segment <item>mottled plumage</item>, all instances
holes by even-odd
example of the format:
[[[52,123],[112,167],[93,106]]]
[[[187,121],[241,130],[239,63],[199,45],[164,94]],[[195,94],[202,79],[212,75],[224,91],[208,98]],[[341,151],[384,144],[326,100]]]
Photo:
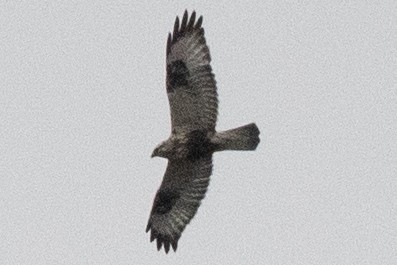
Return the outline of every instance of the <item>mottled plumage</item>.
[[[157,247],[159,251],[163,245],[167,254],[171,246],[176,251],[179,239],[186,226],[195,215],[200,204],[206,193],[212,171],[212,154],[217,151],[228,150],[255,150],[259,142],[259,131],[257,126],[253,123],[226,131],[217,133],[215,129],[217,117],[218,102],[216,84],[210,63],[211,59],[204,35],[201,15],[196,21],[196,15],[194,11],[189,18],[186,10],[181,22],[176,18],[173,33],[169,33],[166,49],[166,65],[167,69],[166,84],[171,113],[172,132],[170,138],[159,145],[153,152],[152,156],[160,156],[168,159],[168,165],[161,185],[156,194],[146,231],[151,231],[150,241],[157,239]]]

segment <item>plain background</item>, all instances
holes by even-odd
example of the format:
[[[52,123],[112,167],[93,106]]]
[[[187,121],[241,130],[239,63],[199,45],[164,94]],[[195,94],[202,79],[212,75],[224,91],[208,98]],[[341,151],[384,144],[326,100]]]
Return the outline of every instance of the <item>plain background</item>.
[[[0,1],[0,264],[311,264],[397,264],[397,1],[331,1],[303,3],[299,1],[223,1],[179,3],[172,1]],[[220,98],[218,129],[227,129],[255,121],[260,129],[262,141],[256,152],[226,152],[214,155],[214,170],[209,190],[197,214],[182,236],[177,253],[158,252],[145,230],[153,199],[166,168],[166,159],[149,159],[153,148],[168,136],[170,131],[169,109],[165,88],[165,45],[167,34],[172,28],[176,15],[182,15],[185,9],[203,15],[207,41],[210,47]]]

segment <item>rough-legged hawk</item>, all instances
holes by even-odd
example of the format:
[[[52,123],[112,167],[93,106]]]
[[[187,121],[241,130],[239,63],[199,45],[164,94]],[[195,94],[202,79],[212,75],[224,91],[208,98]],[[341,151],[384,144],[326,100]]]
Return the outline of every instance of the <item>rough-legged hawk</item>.
[[[189,18],[186,10],[181,22],[177,16],[174,27],[173,34],[169,33],[166,49],[166,60],[167,68],[166,87],[171,111],[172,133],[168,140],[161,143],[153,152],[152,157],[157,156],[168,158],[168,165],[161,185],[155,197],[146,231],[151,230],[151,241],[157,238],[157,247],[159,251],[163,245],[167,254],[171,246],[176,251],[179,238],[186,226],[194,216],[207,190],[212,169],[212,154],[217,151],[230,150],[255,150],[259,142],[259,131],[257,126],[253,123],[237,128],[221,132],[215,130],[218,104],[216,83],[210,64],[211,58],[202,27],[202,15],[196,21],[196,15],[194,11]]]

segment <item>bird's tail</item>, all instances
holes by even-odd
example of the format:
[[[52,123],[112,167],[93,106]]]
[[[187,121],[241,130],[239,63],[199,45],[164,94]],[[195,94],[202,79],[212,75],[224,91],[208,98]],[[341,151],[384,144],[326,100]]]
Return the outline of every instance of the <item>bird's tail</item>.
[[[260,133],[258,128],[255,123],[252,123],[236,128],[221,132],[217,133],[213,139],[213,142],[219,146],[219,151],[224,150],[255,150],[258,145],[260,141],[259,136]]]

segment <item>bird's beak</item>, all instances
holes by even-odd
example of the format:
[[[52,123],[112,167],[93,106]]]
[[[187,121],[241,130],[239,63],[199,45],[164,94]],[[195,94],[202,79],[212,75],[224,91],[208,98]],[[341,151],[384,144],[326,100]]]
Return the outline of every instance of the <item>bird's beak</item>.
[[[151,159],[152,158],[158,155],[157,154],[157,153],[155,149],[151,155]]]

